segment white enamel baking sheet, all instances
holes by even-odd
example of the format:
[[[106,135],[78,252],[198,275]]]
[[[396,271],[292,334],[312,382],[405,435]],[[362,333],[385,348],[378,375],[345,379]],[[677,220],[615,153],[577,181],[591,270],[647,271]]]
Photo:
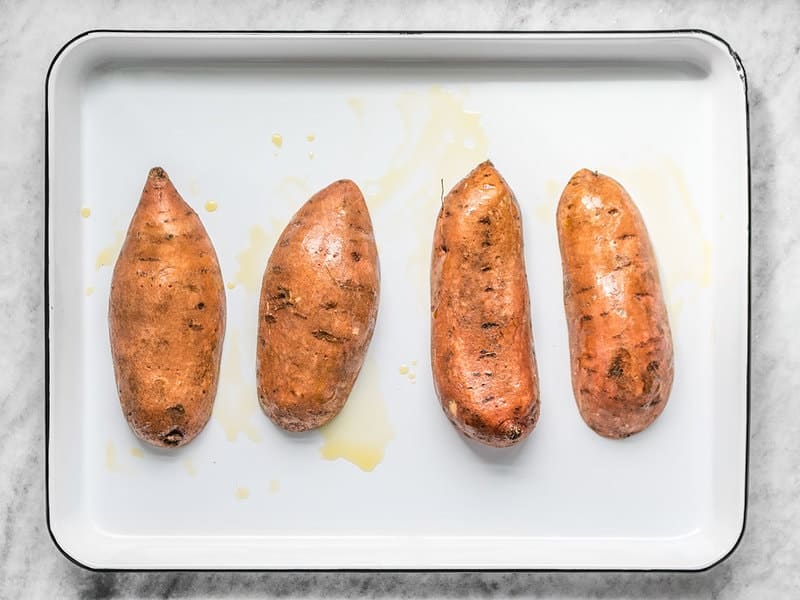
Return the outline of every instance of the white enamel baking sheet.
[[[93,32],[72,41],[55,59],[48,80],[48,517],[54,540],[69,557],[91,568],[135,569],[701,569],[718,561],[733,549],[744,526],[746,480],[748,301],[748,162],[745,85],[740,63],[724,42],[702,31],[650,33],[454,34],[285,34]],[[487,156],[507,179],[522,206],[542,404],[539,424],[530,439],[510,450],[485,449],[460,437],[444,417],[434,394],[429,365],[428,270],[432,232],[441,194]],[[115,392],[106,321],[111,268],[150,167],[164,166],[182,195],[199,212],[216,247],[228,289],[228,326],[215,413],[204,432],[187,447],[163,453],[138,442],[125,423]],[[291,436],[272,426],[258,407],[253,378],[258,292],[263,266],[277,236],[292,214],[312,193],[338,178],[352,178],[365,191],[383,266],[379,323],[363,370],[345,411],[326,430]],[[621,442],[600,438],[583,424],[572,396],[554,211],[559,194],[573,172],[585,166],[613,176],[626,186],[645,216],[659,261],[675,343],[675,382],[666,410],[649,430]]]

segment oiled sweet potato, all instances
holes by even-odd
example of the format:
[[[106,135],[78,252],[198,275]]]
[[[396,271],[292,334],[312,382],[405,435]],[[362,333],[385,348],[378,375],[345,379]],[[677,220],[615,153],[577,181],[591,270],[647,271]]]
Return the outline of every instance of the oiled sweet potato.
[[[444,199],[437,219],[433,245],[431,276],[431,354],[435,388],[444,411],[456,428],[468,437],[495,447],[509,446],[525,438],[535,426],[539,413],[539,391],[530,314],[529,294],[523,252],[523,238],[519,207],[511,190],[489,160],[478,166],[453,188]]]
[[[203,429],[210,417],[216,392],[225,326],[225,298],[222,275],[214,248],[198,216],[181,198],[163,169],[156,167],[150,171],[138,206],[134,214],[113,272],[109,305],[109,332],[117,386],[123,412],[130,426],[139,438],[156,446],[175,447],[188,443]]]
[[[673,380],[673,346],[655,258],[646,228],[639,211],[622,185],[610,177],[584,169],[572,176],[561,197],[557,211],[557,224],[563,271],[564,299],[569,335],[573,392],[581,415],[587,425],[600,435],[611,438],[623,438],[641,431],[651,424],[665,408]]]
[[[348,180],[339,180],[315,194],[298,210],[282,233],[269,259],[263,278],[260,302],[257,354],[257,379],[259,400],[264,411],[275,424],[288,431],[303,431],[319,427],[335,417],[345,404],[362,366],[372,336],[377,315],[379,295],[379,261],[370,216],[362,195],[356,184]]]

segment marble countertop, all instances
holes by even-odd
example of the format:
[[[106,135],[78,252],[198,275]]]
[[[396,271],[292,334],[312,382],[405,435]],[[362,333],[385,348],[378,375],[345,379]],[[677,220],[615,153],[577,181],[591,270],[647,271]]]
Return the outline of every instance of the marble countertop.
[[[800,161],[800,12],[795,1],[745,2],[699,0],[567,2],[514,0],[490,3],[477,1],[397,2],[244,0],[230,5],[209,0],[118,2],[87,0],[66,5],[52,0],[0,0],[0,186],[3,208],[0,223],[0,312],[5,333],[0,351],[0,521],[0,598],[212,597],[289,596],[523,596],[563,598],[679,597],[684,598],[786,598],[800,590],[800,419],[790,405],[800,394],[800,376],[791,365],[800,362],[800,349],[790,341],[800,322],[791,286],[800,266],[800,242],[791,216],[796,207],[794,178]],[[746,532],[735,554],[719,565],[702,573],[319,573],[92,573],[72,564],[52,545],[45,522],[44,489],[43,227],[44,85],[46,69],[57,50],[74,35],[92,28],[237,29],[482,29],[513,30],[706,28],[725,38],[740,54],[748,74],[751,128],[752,197],[751,422],[749,501]]]

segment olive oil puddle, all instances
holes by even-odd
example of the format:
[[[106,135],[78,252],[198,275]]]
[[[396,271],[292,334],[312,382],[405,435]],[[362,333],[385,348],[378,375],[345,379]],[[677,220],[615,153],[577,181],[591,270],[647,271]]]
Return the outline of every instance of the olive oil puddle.
[[[324,443],[321,449],[322,458],[329,460],[344,459],[366,472],[374,470],[384,457],[386,446],[394,437],[394,433],[389,422],[387,409],[380,388],[380,370],[377,362],[368,356],[347,402],[341,412],[332,421],[320,428]]]

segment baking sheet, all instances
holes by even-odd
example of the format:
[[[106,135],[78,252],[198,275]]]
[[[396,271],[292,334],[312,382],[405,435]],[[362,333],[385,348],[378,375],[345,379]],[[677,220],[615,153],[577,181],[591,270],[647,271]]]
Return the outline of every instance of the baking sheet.
[[[54,540],[72,559],[92,568],[211,568],[700,569],[728,554],[743,529],[746,460],[748,194],[746,108],[741,66],[724,43],[703,32],[578,34],[281,34],[94,32],[73,41],[55,60],[48,82],[48,517]],[[509,451],[485,448],[461,438],[443,415],[433,392],[429,358],[428,271],[433,224],[442,194],[488,156],[515,190],[522,209],[542,403],[541,420],[530,439]],[[181,194],[199,213],[217,249],[228,291],[228,321],[220,386],[211,423],[194,442],[174,452],[157,451],[137,441],[126,425],[116,398],[106,322],[111,269],[150,166],[164,166]],[[382,269],[380,316],[367,360],[346,408],[329,427],[304,435],[283,434],[262,415],[255,394],[254,359],[258,293],[263,266],[279,233],[295,210],[315,191],[343,176],[355,180],[364,191],[374,223]],[[675,383],[667,409],[650,429],[624,441],[603,440],[583,425],[572,397],[554,211],[561,190],[573,172],[586,166],[620,179],[643,211],[659,262],[675,343]]]

